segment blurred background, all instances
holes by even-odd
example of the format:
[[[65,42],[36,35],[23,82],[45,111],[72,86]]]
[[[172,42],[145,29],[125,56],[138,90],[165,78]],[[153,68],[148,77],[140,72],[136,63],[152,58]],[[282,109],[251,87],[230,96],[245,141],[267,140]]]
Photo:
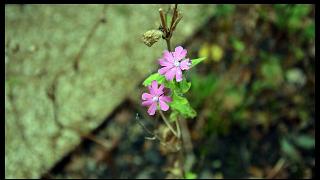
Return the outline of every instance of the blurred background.
[[[140,95],[145,89],[141,83],[148,75],[157,70],[156,61],[166,47],[165,41],[161,40],[150,48],[142,43],[139,39],[144,32],[160,26],[157,8],[170,9],[171,5],[126,5],[66,6],[6,5],[6,47],[5,51],[6,77],[6,133],[6,177],[79,178],[157,178],[174,177],[175,171],[172,165],[171,154],[161,147],[159,142],[145,139],[148,135],[138,122],[151,129],[161,129],[161,119],[147,116],[145,108],[140,105]],[[195,158],[187,174],[188,179],[201,178],[311,178],[315,176],[315,12],[314,5],[182,5],[178,6],[184,16],[173,36],[172,45],[181,45],[186,48],[191,59],[204,56],[208,57],[204,62],[187,73],[187,79],[193,83],[187,96],[192,106],[197,112],[197,118],[187,120],[192,142],[192,150]],[[18,164],[23,164],[19,171]],[[78,17],[76,22],[74,16]]]

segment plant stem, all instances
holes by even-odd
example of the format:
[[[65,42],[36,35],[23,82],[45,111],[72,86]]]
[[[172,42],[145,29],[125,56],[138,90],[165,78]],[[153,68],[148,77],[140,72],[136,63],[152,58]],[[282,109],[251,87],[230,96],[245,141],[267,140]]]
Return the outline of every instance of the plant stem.
[[[161,110],[159,110],[159,112],[162,118],[168,127],[172,132],[175,136],[179,138],[176,132],[168,121],[165,116]]]
[[[167,47],[169,52],[171,52],[171,48],[170,39],[172,38],[168,38],[167,40],[166,38]]]
[[[163,11],[160,7],[159,12],[162,25],[162,27],[164,30],[165,36],[167,34],[168,30],[166,23],[166,19],[164,15]]]
[[[175,21],[177,17],[177,4],[175,4],[175,5],[172,17],[171,21],[170,30],[171,32],[172,30],[172,28]]]
[[[162,118],[165,122],[168,127],[172,132],[178,139],[181,143],[182,147],[182,150],[180,150],[178,156],[179,164],[181,172],[182,178],[185,178],[185,171],[184,166],[185,158],[184,156],[185,148],[183,140],[183,138],[181,138],[183,132],[180,129],[180,125],[179,118],[175,121],[177,130],[177,132],[176,132],[167,120],[162,111],[160,109],[159,112]],[[159,10],[162,23],[162,25],[164,28],[164,38],[166,41],[168,51],[171,52],[171,46],[170,41],[174,30],[179,21],[181,20],[182,16],[178,17],[177,6],[177,4],[175,4],[174,11],[172,17],[171,23],[170,25],[170,29],[167,29],[166,25],[164,21],[162,9]]]
[[[175,122],[176,123],[177,133],[179,140],[181,138],[181,134],[180,125],[179,126],[180,123],[178,118]]]

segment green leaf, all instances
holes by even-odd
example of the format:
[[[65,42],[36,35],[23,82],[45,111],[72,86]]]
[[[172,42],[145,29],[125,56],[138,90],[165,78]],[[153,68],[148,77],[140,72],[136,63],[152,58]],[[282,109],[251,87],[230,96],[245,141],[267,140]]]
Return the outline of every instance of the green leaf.
[[[305,37],[309,40],[311,40],[315,38],[315,25],[313,21],[312,23],[307,26],[304,31],[304,33]]]
[[[159,74],[160,73],[153,73],[155,74],[151,74],[148,78],[147,77],[143,83],[144,86],[146,86],[150,85],[153,80],[156,80],[158,83],[159,84],[163,83],[165,81],[165,77],[164,76]]]
[[[190,171],[186,172],[186,173],[185,177],[186,175],[186,179],[196,179],[197,178],[197,174],[194,173]]]
[[[178,95],[177,93],[173,92],[173,96],[172,97],[173,101],[170,103],[170,107],[174,110],[175,110],[185,118],[194,118],[196,116],[196,112],[191,106],[186,98]]]
[[[169,81],[165,80],[164,83],[165,87],[168,88],[169,88],[173,91],[177,88],[176,85],[177,84],[173,81]]]
[[[243,52],[245,49],[245,44],[241,41],[237,39],[234,39],[233,44],[234,49],[239,52]]]
[[[174,81],[166,81],[165,79],[164,83],[165,87],[169,88],[173,91],[178,94],[183,94],[187,92],[189,91],[187,90],[189,90],[191,86],[191,82],[187,82],[186,78],[185,80],[184,78],[182,81],[178,83]]]
[[[286,139],[284,137],[281,141],[281,149],[283,153],[293,160],[296,160],[297,161],[301,159],[300,155],[293,145]]]
[[[292,139],[294,140],[294,141],[296,145],[302,148],[307,149],[311,149],[315,147],[315,141],[314,137],[307,135],[301,135]]]
[[[265,83],[266,83],[272,87],[278,87],[283,81],[283,74],[281,65],[278,59],[275,58],[277,57],[273,57],[271,56],[269,60],[263,63],[261,67],[261,73],[264,79]]]
[[[192,64],[191,67],[194,67],[195,66],[207,58],[205,57],[200,57],[202,58],[193,59],[191,60]]]
[[[180,93],[185,93],[189,91],[187,90],[189,90],[191,86],[191,82],[187,82],[187,81],[188,80],[184,79],[179,83],[178,84],[178,89]]]

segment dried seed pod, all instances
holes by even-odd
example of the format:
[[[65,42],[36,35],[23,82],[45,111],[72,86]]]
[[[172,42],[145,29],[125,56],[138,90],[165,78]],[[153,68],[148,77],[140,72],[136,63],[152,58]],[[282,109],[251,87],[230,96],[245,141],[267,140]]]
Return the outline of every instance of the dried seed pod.
[[[162,31],[158,30],[150,30],[146,32],[143,35],[142,40],[144,43],[145,44],[150,47],[155,43],[162,37],[163,33]]]

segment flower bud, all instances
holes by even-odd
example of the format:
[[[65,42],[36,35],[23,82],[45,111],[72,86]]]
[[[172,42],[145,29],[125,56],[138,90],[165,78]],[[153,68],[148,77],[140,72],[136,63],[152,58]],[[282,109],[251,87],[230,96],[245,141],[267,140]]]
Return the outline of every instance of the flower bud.
[[[150,30],[146,32],[143,35],[142,40],[144,43],[145,44],[150,47],[155,43],[161,38],[163,34],[162,31],[158,30]]]

